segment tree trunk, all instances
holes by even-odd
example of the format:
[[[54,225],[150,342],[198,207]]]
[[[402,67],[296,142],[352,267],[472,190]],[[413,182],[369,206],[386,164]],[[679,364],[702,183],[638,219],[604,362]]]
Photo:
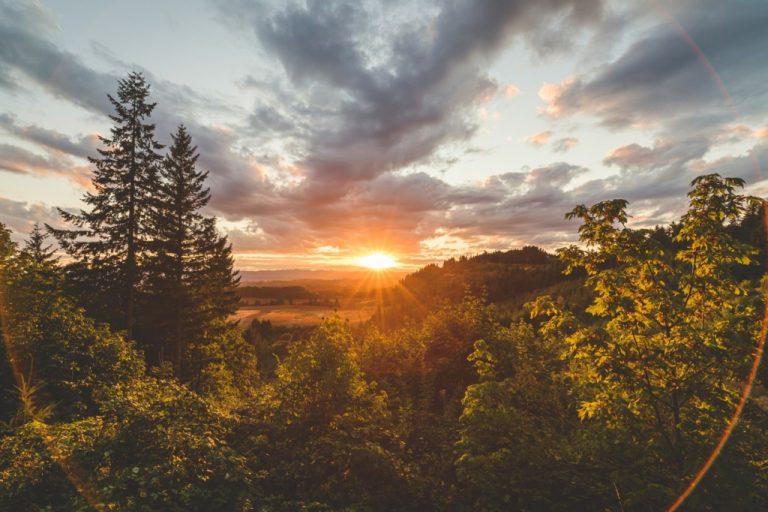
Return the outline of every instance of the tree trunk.
[[[127,336],[130,340],[133,336],[134,312],[136,269],[135,243],[136,203],[136,153],[137,123],[135,118],[136,112],[136,102],[134,98],[133,104],[132,135],[131,159],[129,179],[129,212],[127,242],[126,279],[126,326]]]

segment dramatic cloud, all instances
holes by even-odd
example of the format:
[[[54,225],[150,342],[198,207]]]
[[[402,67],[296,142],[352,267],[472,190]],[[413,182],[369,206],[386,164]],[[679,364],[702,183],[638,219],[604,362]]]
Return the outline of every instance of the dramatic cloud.
[[[750,159],[741,156],[706,160],[707,155],[732,151],[734,144],[760,138],[760,131],[749,127],[763,124],[768,89],[755,86],[768,80],[768,53],[759,49],[768,47],[768,33],[764,29],[768,19],[768,4],[738,0],[734,2],[675,3],[672,19],[662,7],[656,10],[659,20],[610,62],[597,65],[592,71],[572,74],[557,84],[543,84],[538,93],[544,102],[543,113],[551,119],[592,117],[611,130],[637,128],[655,133],[653,144],[630,143],[613,149],[603,160],[604,165],[618,169],[619,174],[589,185],[595,190],[632,200],[644,212],[639,217],[646,222],[666,220],[681,208],[673,198],[685,193],[692,178],[704,172],[743,176],[752,181],[759,180],[760,153],[757,146],[750,151]],[[735,113],[740,113],[740,121],[734,125]],[[735,172],[735,162],[739,163],[740,172]]]
[[[501,89],[484,71],[490,58],[515,36],[523,37],[545,54],[586,24],[600,19],[600,2],[551,1],[532,3],[496,1],[478,3],[466,1],[426,7],[419,5],[372,6],[365,3],[311,1],[302,5],[292,4],[266,16],[267,6],[245,3],[239,10],[226,6],[227,17],[249,21],[261,45],[279,60],[287,76],[287,83],[272,82],[268,85],[287,89],[278,99],[293,98],[287,102],[266,100],[256,107],[251,119],[254,130],[293,138],[300,149],[294,156],[305,171],[304,193],[315,200],[336,201],[349,192],[352,182],[373,179],[381,174],[430,160],[441,147],[466,140],[478,129],[471,110]],[[514,95],[519,91],[515,86],[506,86],[504,93]],[[561,20],[557,32],[551,27],[550,20]],[[409,16],[399,16],[398,8],[406,10]]]
[[[728,2],[709,0],[679,11],[677,19],[686,32],[681,33],[663,17],[657,27],[634,43],[614,61],[599,67],[592,73],[569,77],[559,84],[545,84],[538,92],[546,104],[545,111],[555,118],[582,112],[595,116],[604,124],[612,127],[647,126],[676,122],[678,127],[731,119],[728,103],[732,102],[741,114],[750,118],[762,116],[768,95],[768,88],[757,86],[768,80],[768,31],[764,30],[768,22],[768,3],[739,0]],[[730,99],[725,99],[719,85],[720,79],[730,94]]]

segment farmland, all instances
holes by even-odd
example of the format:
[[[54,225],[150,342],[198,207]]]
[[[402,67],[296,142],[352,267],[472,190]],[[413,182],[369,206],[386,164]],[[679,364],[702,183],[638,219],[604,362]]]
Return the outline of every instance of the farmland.
[[[367,272],[340,276],[334,279],[305,279],[249,282],[239,288],[240,299],[239,308],[231,318],[237,320],[245,330],[254,320],[269,321],[272,325],[290,327],[307,327],[317,325],[325,318],[335,314],[353,324],[360,324],[369,320],[390,290],[396,286],[403,273],[374,274]]]
[[[376,308],[376,299],[368,299],[347,305],[343,305],[339,308],[327,305],[297,304],[277,304],[249,305],[241,307],[232,318],[238,320],[241,326],[246,327],[255,319],[268,320],[274,325],[295,326],[305,327],[319,324],[324,319],[335,313],[354,324],[367,321],[372,315]]]

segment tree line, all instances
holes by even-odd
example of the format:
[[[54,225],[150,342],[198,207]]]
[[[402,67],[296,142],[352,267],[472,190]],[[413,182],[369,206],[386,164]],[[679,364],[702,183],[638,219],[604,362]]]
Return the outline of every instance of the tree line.
[[[577,272],[573,276],[563,275],[564,266],[558,257],[534,246],[526,246],[522,248],[448,259],[440,265],[430,264],[404,277],[399,286],[384,290],[382,303],[384,307],[376,313],[374,320],[378,325],[397,326],[422,318],[431,311],[439,307],[446,301],[454,303],[461,301],[468,292],[475,296],[481,296],[493,303],[513,302],[521,296],[543,290],[550,286],[556,286],[573,279],[582,278],[581,273]]]

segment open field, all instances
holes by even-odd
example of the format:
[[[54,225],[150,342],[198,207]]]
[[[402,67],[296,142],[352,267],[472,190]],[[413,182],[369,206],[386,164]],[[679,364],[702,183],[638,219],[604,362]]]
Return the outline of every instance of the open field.
[[[353,323],[361,323],[367,321],[373,314],[376,307],[374,299],[360,301],[354,304],[336,309],[332,307],[302,304],[296,305],[270,305],[250,306],[239,309],[233,318],[238,320],[242,327],[248,326],[253,319],[268,320],[274,325],[285,326],[310,326],[319,324],[322,319],[336,313]]]
[[[275,326],[288,326],[305,327],[318,325],[322,319],[336,313],[353,324],[359,324],[370,319],[390,289],[398,284],[403,272],[388,272],[378,273],[367,271],[346,274],[336,279],[303,279],[250,282],[240,287],[240,308],[232,318],[237,320],[244,329],[255,319],[268,320]]]

